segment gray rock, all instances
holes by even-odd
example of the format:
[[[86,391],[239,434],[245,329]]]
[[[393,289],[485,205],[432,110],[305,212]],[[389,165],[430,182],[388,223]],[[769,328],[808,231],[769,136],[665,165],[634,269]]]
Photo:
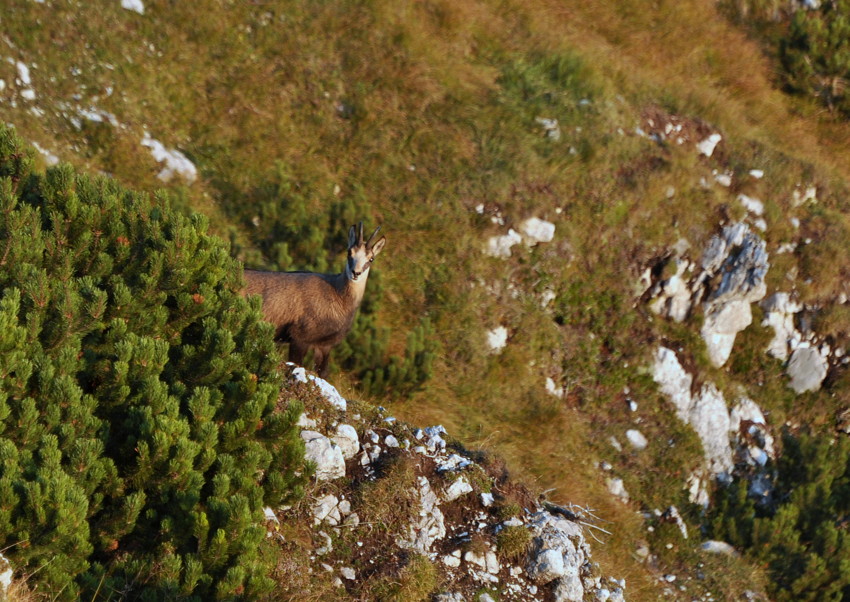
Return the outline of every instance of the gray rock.
[[[554,586],[555,599],[561,601],[581,600],[584,591],[578,569],[587,562],[586,547],[581,527],[577,524],[544,511],[532,516],[528,525],[534,536],[529,561],[526,569],[530,578],[536,583],[541,585],[557,580]]]
[[[339,446],[323,435],[315,431],[302,431],[301,436],[305,443],[305,459],[312,461],[316,464],[316,471],[315,476],[318,481],[331,480],[341,477],[345,475],[345,459]]]
[[[750,231],[746,224],[739,223],[724,227],[722,234],[712,237],[701,261],[703,272],[699,280],[700,286],[708,286],[719,276],[719,283],[707,292],[707,300],[704,306],[705,318],[701,333],[706,343],[710,360],[715,366],[722,366],[729,357],[737,332],[747,327],[753,319],[749,304],[761,300],[766,294],[765,278],[769,265],[765,242],[758,236]]]
[[[453,501],[464,495],[473,491],[472,487],[464,476],[460,476],[444,491],[444,499],[449,502]]]
[[[0,552],[0,593],[5,597],[12,582],[13,574],[13,569],[11,564],[7,558]]]
[[[359,438],[356,430],[353,426],[346,424],[341,424],[337,426],[336,433],[331,439],[339,446],[344,458],[348,460],[356,456],[360,448]]]
[[[311,429],[316,428],[317,424],[316,420],[309,418],[305,413],[301,413],[297,422],[296,425],[304,429]]]
[[[323,540],[324,544],[315,550],[316,555],[321,556],[325,555],[333,551],[333,545],[331,537],[323,531],[318,532],[319,537]]]
[[[314,505],[312,510],[314,518],[314,524],[318,524],[324,521],[332,525],[338,525],[342,518],[341,513],[338,507],[340,501],[335,495],[329,494],[318,499]]]
[[[618,477],[606,479],[606,484],[609,491],[613,496],[619,497],[622,501],[627,503],[630,499],[627,491],[624,486],[622,479]]]
[[[708,462],[710,470],[715,474],[730,474],[733,468],[732,452],[729,440],[730,420],[725,400],[722,394],[713,383],[706,383],[694,399],[689,412],[688,421],[694,429],[702,442],[705,456]]]
[[[441,593],[434,597],[434,602],[465,602],[465,599],[462,594],[454,592],[455,593]]]
[[[797,348],[792,355],[787,367],[786,372],[791,379],[789,386],[798,394],[819,389],[826,376],[828,365],[827,361],[816,348]]]
[[[693,379],[682,367],[673,351],[660,346],[657,351],[653,368],[653,378],[659,385],[661,392],[667,396],[676,408],[677,416],[695,430],[702,442],[706,459],[712,472],[719,475],[731,472],[733,467],[732,452],[729,441],[730,419],[725,400],[719,390],[711,383],[705,384],[697,395],[692,395],[691,390]]]
[[[555,602],[582,602],[584,599],[584,590],[581,581],[578,577],[578,570],[576,566],[576,574],[574,578],[572,575],[562,577],[557,579],[553,591]]]
[[[738,554],[734,547],[727,543],[722,541],[710,540],[703,542],[700,546],[700,550],[711,553],[732,556],[738,556]]]
[[[791,300],[790,294],[786,292],[777,292],[765,299],[761,304],[764,313],[763,326],[771,326],[775,334],[768,346],[766,353],[783,361],[787,360],[789,346],[795,348],[802,339],[802,335],[796,328],[794,320],[795,314],[802,310],[802,306]]]
[[[443,514],[439,507],[439,499],[432,489],[427,478],[420,475],[417,479],[418,487],[417,491],[420,503],[420,509],[418,513],[418,520],[408,526],[408,532],[405,536],[398,539],[398,543],[401,547],[413,550],[425,555],[429,554],[431,547],[435,541],[446,537],[446,530]]]
[[[690,311],[692,304],[692,292],[685,277],[685,272],[692,265],[685,259],[676,259],[676,274],[658,284],[652,293],[654,298],[649,308],[658,315],[665,315],[677,322],[683,322]]]
[[[545,549],[539,552],[527,567],[527,571],[530,577],[538,583],[543,584],[548,583],[564,575],[565,570],[563,553],[557,549]]]
[[[626,431],[626,437],[627,439],[634,449],[640,451],[646,448],[648,444],[646,437],[639,431],[635,429],[630,429]]]
[[[340,570],[341,575],[348,580],[356,580],[356,573],[354,569],[350,567],[342,567]]]

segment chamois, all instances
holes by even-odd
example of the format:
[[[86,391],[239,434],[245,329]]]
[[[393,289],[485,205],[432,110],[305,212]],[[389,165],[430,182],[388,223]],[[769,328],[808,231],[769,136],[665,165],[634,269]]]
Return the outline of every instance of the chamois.
[[[326,376],[330,351],[350,332],[356,312],[362,301],[371,264],[384,247],[387,239],[383,236],[373,244],[372,240],[381,228],[377,227],[366,242],[363,237],[363,223],[359,222],[359,230],[351,225],[348,238],[347,262],[341,274],[326,274],[302,271],[276,272],[244,270],[246,286],[243,292],[246,296],[256,294],[261,296],[264,319],[275,326],[275,340],[289,343],[289,360],[300,365],[309,349],[313,349],[316,370],[321,377]]]

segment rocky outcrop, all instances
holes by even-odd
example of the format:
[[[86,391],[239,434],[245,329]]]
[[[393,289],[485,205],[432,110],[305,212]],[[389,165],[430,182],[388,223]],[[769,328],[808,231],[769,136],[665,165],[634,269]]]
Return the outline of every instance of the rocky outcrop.
[[[707,469],[715,477],[722,479],[730,477],[736,464],[741,462],[755,466],[764,466],[768,458],[774,455],[773,441],[760,408],[750,398],[740,397],[730,411],[723,395],[713,383],[706,383],[696,392],[692,391],[693,377],[681,365],[674,351],[660,346],[656,351],[652,371],[653,377],[662,392],[674,406],[678,417],[693,428],[702,442]],[[701,498],[699,484],[691,483],[692,497]]]
[[[337,600],[358,595],[360,584],[375,573],[375,558],[385,565],[402,564],[414,555],[428,559],[438,572],[442,591],[434,592],[437,600],[478,600],[482,588],[499,590],[500,600],[554,600],[558,602],[580,602],[584,600],[624,600],[625,582],[600,578],[577,513],[549,504],[542,507],[528,491],[505,480],[504,474],[491,475],[462,449],[448,444],[443,426],[413,429],[379,412],[352,413],[331,384],[295,368],[294,380],[305,388],[303,397],[314,399],[300,422],[309,457],[316,465],[315,484],[308,498],[293,509],[265,509],[270,538],[275,537],[280,523],[312,525],[313,564],[308,570],[336,572]],[[380,525],[366,521],[377,512],[369,504],[381,504]],[[385,538],[375,539],[374,530],[390,529]],[[511,547],[503,542],[509,534],[519,543]],[[506,499],[503,492],[513,492],[513,499]],[[383,490],[385,498],[375,498]]]
[[[751,303],[760,301],[766,294],[765,279],[769,266],[765,243],[742,222],[724,228],[721,234],[713,236],[700,262],[703,272],[698,284],[706,289],[704,308],[705,319],[701,332],[707,346],[710,361],[717,366],[722,366],[730,355],[736,335],[752,322]]]
[[[751,304],[762,299],[766,293],[765,279],[769,266],[765,242],[741,222],[724,227],[721,233],[712,237],[698,265],[693,264],[683,256],[689,245],[681,240],[671,261],[675,264],[675,273],[656,283],[649,293],[653,300],[649,306],[654,312],[682,322],[696,303],[702,302],[705,319],[701,331],[711,362],[720,367],[728,360],[737,334],[752,322]],[[696,269],[695,277],[687,278]]]

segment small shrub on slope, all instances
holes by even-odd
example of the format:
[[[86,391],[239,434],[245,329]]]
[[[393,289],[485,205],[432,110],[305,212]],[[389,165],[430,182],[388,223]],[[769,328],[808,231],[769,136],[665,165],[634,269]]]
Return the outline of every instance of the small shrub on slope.
[[[787,601],[841,600],[850,596],[850,536],[847,529],[847,520],[850,510],[850,439],[803,433],[797,436],[786,433],[783,439],[783,453],[777,462],[775,487],[771,494],[771,503],[758,504],[747,496],[747,481],[737,481],[720,491],[709,520],[712,537],[727,540],[767,569],[772,600]]]
[[[29,158],[12,132],[0,128],[0,546],[40,589],[60,599],[111,597],[151,600],[253,597],[271,588],[271,558],[265,558],[261,507],[299,497],[304,480],[303,449],[295,422],[301,408],[278,409],[278,362],[268,325],[260,320],[259,308],[239,296],[239,270],[222,241],[205,234],[205,221],[198,216],[185,217],[105,179],[89,179],[62,165],[43,174],[31,173]]]
[[[847,92],[847,82],[850,77],[850,3],[845,0],[836,0],[831,2],[823,2],[817,10],[797,10],[789,25],[788,32],[780,46],[780,55],[787,85],[794,91],[815,97],[832,110],[836,109],[846,116],[850,114],[850,96]]]

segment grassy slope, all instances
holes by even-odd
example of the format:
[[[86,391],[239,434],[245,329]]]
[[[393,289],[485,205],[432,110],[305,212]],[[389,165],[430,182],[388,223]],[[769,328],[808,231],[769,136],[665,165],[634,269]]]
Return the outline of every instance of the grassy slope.
[[[431,314],[441,346],[436,375],[423,392],[392,407],[396,415],[423,423],[440,422],[467,443],[497,450],[559,500],[587,503],[615,524],[616,537],[595,552],[607,572],[627,578],[630,599],[654,599],[660,591],[647,570],[631,558],[635,540],[645,536],[636,509],[683,505],[682,476],[699,463],[699,442],[673,418],[642,370],[654,341],[681,343],[705,376],[726,387],[753,385],[757,370],[769,391],[749,390],[780,419],[800,413],[825,421],[818,395],[795,399],[786,394],[776,365],[757,355],[758,333],[743,341],[728,372],[706,368],[695,322],[678,327],[652,320],[635,302],[633,286],[643,268],[684,235],[697,250],[711,236],[725,211],[735,214],[734,192],[754,194],[768,202],[769,248],[797,236],[786,224],[792,214],[802,218],[804,235],[830,234],[772,270],[771,287],[789,287],[782,271],[799,263],[798,289],[809,300],[837,294],[843,267],[834,260],[847,232],[842,193],[850,180],[846,124],[822,125],[810,108],[793,105],[770,85],[770,66],[757,47],[703,2],[510,2],[466,1],[309,3],[147,2],[144,17],[120,8],[120,4],[17,0],[3,5],[0,55],[31,65],[35,102],[20,99],[14,64],[0,61],[0,118],[15,124],[21,135],[73,163],[108,172],[136,187],[156,189],[158,167],[139,142],[145,129],[168,146],[182,149],[198,165],[202,178],[192,186],[170,185],[258,262],[252,204],[275,174],[284,171],[317,213],[338,197],[359,197],[389,235],[391,252],[378,265],[385,291],[379,320],[400,334],[424,312]],[[713,160],[698,159],[693,149],[663,148],[631,133],[649,107],[707,121],[723,133],[724,142]],[[506,232],[472,210],[480,202],[514,224],[531,214],[557,223],[556,240],[501,262],[480,254],[485,237]],[[621,392],[626,385],[639,403],[640,427],[653,443],[644,454],[614,453],[605,441],[634,424]],[[715,169],[747,170],[758,167],[769,175],[761,182],[745,182],[733,192],[698,186]],[[610,460],[637,501],[629,508],[610,498],[595,464]],[[510,345],[498,358],[484,354],[484,331],[501,323],[511,330]],[[820,186],[819,208],[791,210],[790,194],[798,183]],[[113,113],[121,127],[83,120],[80,129],[69,119],[76,104]],[[563,136],[558,143],[543,138],[536,116],[559,118]],[[679,541],[660,569],[673,571],[694,559]],[[547,375],[568,387],[564,402],[547,395],[542,386]],[[751,586],[747,572],[713,587],[718,593]],[[559,293],[552,310],[541,310],[538,295],[547,286]],[[515,296],[505,290],[509,282],[523,292]]]

